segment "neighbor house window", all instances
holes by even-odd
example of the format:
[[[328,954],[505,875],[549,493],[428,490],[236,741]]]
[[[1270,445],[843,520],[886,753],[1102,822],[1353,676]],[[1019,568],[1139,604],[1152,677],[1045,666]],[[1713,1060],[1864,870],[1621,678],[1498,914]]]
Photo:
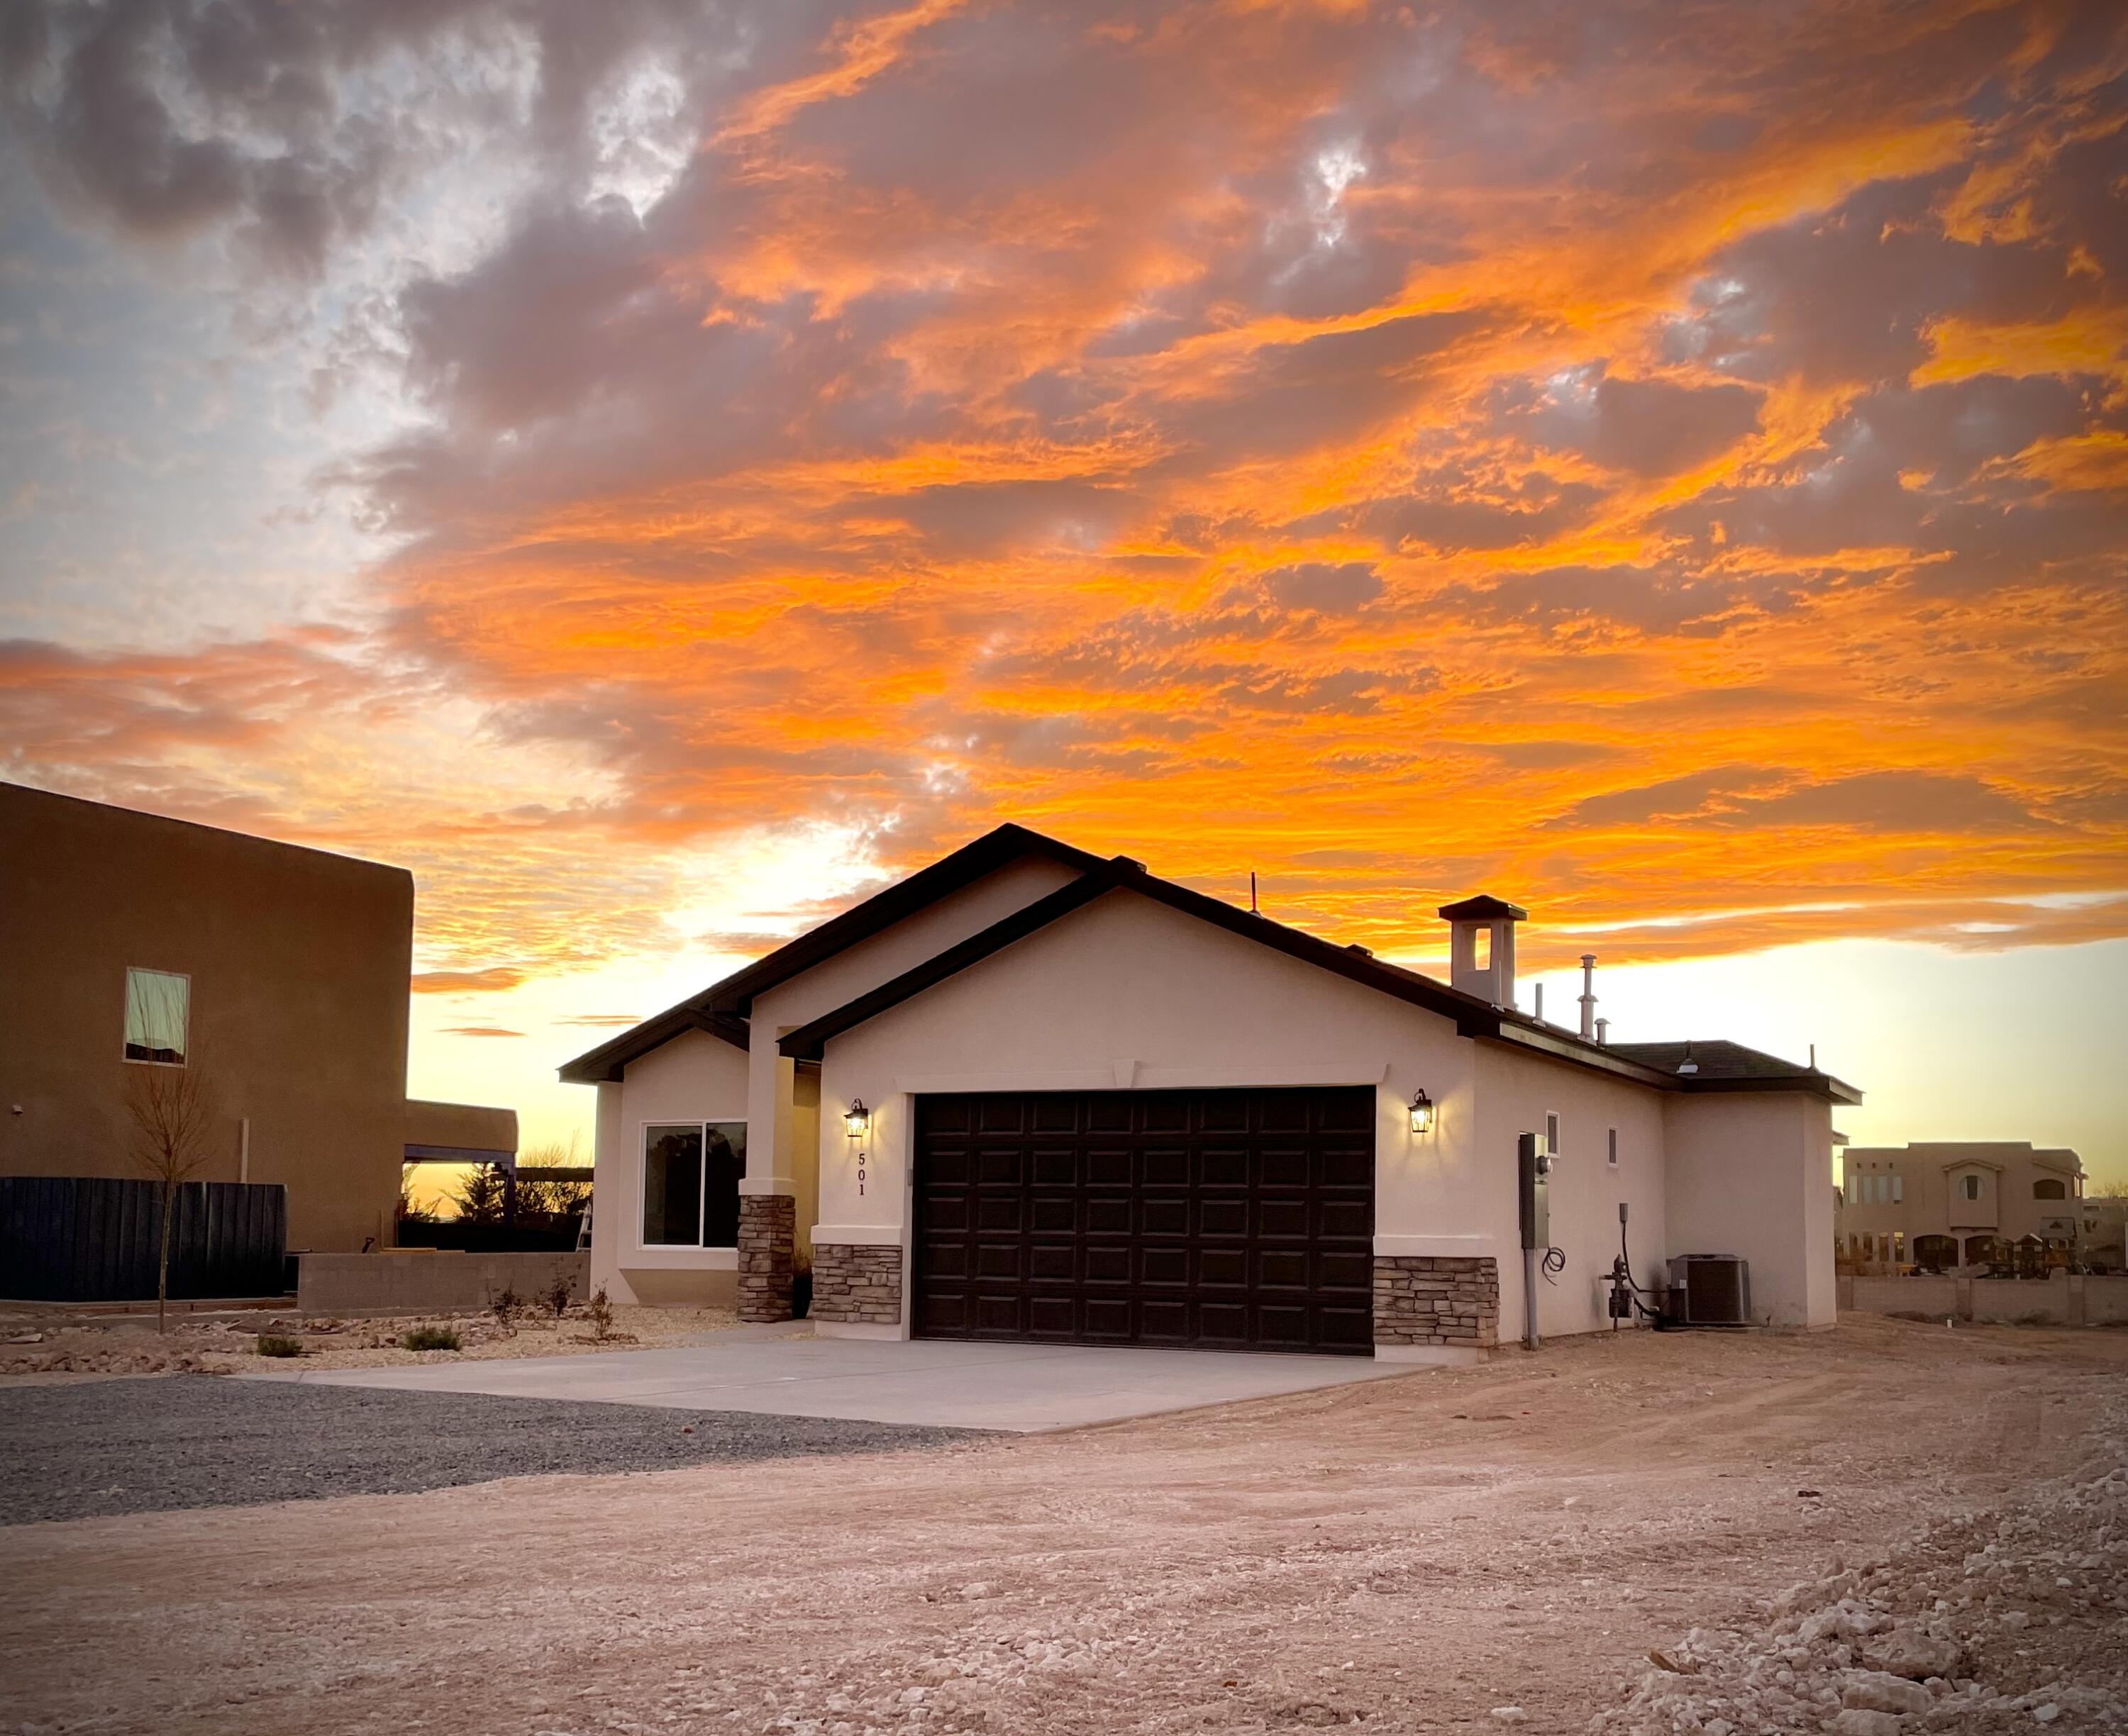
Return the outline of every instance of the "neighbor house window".
[[[1968,1175],[1963,1179],[1963,1198],[1968,1201],[1978,1201],[1981,1194],[1981,1179],[1976,1175]]]
[[[190,979],[181,974],[130,967],[126,973],[123,1053],[127,1060],[183,1065],[186,1057]]]
[[[2066,1185],[2062,1180],[2048,1179],[2038,1180],[2033,1184],[2033,1198],[2037,1200],[2060,1201],[2066,1198]]]
[[[1895,1174],[1890,1179],[1891,1198],[1893,1203],[1902,1203],[1903,1199],[1903,1179],[1902,1176]]]
[[[644,1128],[642,1238],[644,1246],[735,1247],[738,1221],[738,1182],[744,1172],[747,1124],[742,1122],[648,1125]]]

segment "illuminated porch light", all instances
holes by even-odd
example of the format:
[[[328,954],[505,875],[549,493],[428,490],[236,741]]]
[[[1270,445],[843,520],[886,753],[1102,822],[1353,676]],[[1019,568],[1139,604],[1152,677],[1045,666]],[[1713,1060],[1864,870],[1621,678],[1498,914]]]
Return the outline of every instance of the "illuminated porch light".
[[[1431,1131],[1434,1122],[1434,1105],[1422,1088],[1416,1092],[1408,1108],[1410,1131],[1415,1135],[1422,1135]]]

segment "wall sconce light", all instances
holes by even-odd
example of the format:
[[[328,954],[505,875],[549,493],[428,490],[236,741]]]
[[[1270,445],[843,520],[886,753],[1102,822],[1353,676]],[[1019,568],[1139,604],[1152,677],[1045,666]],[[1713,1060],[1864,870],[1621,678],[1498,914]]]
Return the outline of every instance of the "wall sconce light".
[[[868,1130],[870,1112],[860,1097],[853,1101],[844,1117],[847,1132],[852,1141],[862,1140]]]
[[[1423,1089],[1416,1091],[1408,1109],[1410,1131],[1415,1135],[1426,1134],[1432,1130],[1436,1112],[1432,1101]]]

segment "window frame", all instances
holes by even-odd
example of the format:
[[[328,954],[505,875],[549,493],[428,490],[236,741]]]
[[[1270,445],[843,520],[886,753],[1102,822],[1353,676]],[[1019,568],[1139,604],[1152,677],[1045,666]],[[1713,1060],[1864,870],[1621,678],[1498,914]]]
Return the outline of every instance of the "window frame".
[[[685,1119],[669,1116],[644,1118],[637,1123],[635,1179],[637,1185],[633,1221],[635,1251],[653,1255],[701,1253],[737,1254],[736,1238],[732,1244],[709,1244],[701,1239],[705,1232],[708,1194],[706,1168],[709,1154],[708,1131],[711,1127],[749,1128],[748,1117],[698,1117]],[[697,1240],[694,1243],[650,1241],[644,1238],[644,1208],[647,1191],[648,1133],[652,1128],[671,1129],[696,1127],[701,1136],[697,1197]],[[739,1153],[739,1176],[742,1180],[746,1174],[746,1153]]]
[[[183,1069],[188,1065],[193,1048],[190,1041],[190,1006],[192,977],[189,972],[128,965],[125,966],[121,998],[121,1059],[126,1065]],[[126,1024],[132,1003],[132,979],[136,975],[174,979],[184,984],[184,1001],[179,1058],[174,1061],[158,1060],[151,1055],[135,1057],[127,1053]]]

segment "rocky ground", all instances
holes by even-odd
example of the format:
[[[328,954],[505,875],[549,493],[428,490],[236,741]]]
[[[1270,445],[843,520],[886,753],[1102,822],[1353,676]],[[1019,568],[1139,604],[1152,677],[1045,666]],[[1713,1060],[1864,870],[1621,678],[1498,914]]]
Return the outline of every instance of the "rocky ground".
[[[0,1631],[9,1635],[3,1713],[21,1731],[277,1736],[287,1730],[442,1736],[639,1736],[645,1732],[1033,1736],[1083,1733],[1545,1732],[1741,1736],[2121,1729],[2122,1394],[2128,1333],[1944,1328],[1858,1317],[1815,1338],[1638,1334],[1558,1343],[1489,1364],[1048,1436],[968,1441],[921,1451],[722,1463],[625,1476],[542,1476],[446,1490],[83,1520],[0,1529]]]
[[[618,1348],[646,1348],[689,1343],[739,1324],[730,1310],[614,1307],[610,1337],[601,1340],[582,1305],[558,1319],[548,1310],[528,1308],[509,1314],[425,1315],[342,1320],[262,1311],[206,1317],[173,1314],[166,1333],[155,1331],[153,1314],[83,1320],[59,1310],[13,1309],[0,1318],[0,1381],[51,1375],[240,1373],[267,1367],[340,1368],[582,1354]],[[404,1335],[420,1327],[449,1327],[461,1336],[461,1350],[415,1352],[398,1347]],[[301,1345],[301,1360],[261,1358],[255,1345],[262,1333],[288,1336]]]
[[[2128,1465],[2123,1463],[2128,1404],[2103,1404],[2088,1460],[2021,1500],[1930,1525],[1888,1553],[1803,1580],[1768,1602],[1761,1619],[1719,1629],[1694,1629],[1679,1644],[1658,1649],[1625,1705],[1597,1718],[1593,1730],[1627,1736],[1676,1731],[1735,1736],[1824,1729],[1840,1736],[1892,1736],[1929,1731],[2128,1730]]]

